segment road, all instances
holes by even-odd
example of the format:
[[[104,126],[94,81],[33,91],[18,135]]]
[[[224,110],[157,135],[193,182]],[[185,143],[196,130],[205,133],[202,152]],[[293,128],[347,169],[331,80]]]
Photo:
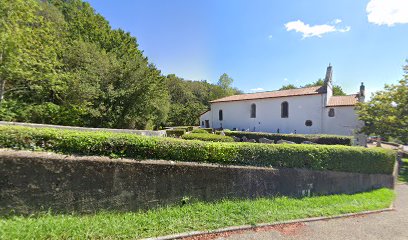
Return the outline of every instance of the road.
[[[385,239],[408,240],[408,185],[404,184],[396,185],[397,198],[394,204],[395,211],[384,212],[380,213],[361,216],[320,221],[305,223],[301,223],[272,228],[268,230],[252,231],[248,231],[217,238],[215,239],[222,240],[226,239],[231,240],[240,240],[285,239],[283,240],[292,239],[301,240],[328,239],[332,240],[343,239],[368,239],[372,240],[381,239]]]

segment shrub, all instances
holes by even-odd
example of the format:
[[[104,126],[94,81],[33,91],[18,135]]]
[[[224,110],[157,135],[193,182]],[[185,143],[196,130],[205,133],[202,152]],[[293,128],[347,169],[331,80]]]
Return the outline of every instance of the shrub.
[[[352,137],[347,136],[333,135],[328,135],[320,134],[322,135],[312,134],[280,134],[260,132],[253,132],[231,131],[224,131],[226,136],[233,136],[241,138],[245,136],[249,139],[255,139],[258,143],[260,138],[267,138],[274,141],[283,140],[291,141],[297,143],[301,143],[304,141],[310,141],[318,144],[333,145],[345,145],[350,146],[352,143]],[[221,131],[217,131],[218,135]]]
[[[213,129],[211,128],[199,128],[206,131],[209,133],[212,133],[213,131]]]
[[[170,137],[172,136],[176,137],[180,137],[186,133],[186,130],[181,128],[177,128],[175,129],[170,129],[166,130],[166,135]]]
[[[216,142],[210,142],[159,137],[149,137],[132,134],[104,132],[86,132],[70,130],[50,129],[44,129],[12,126],[0,126],[0,147],[20,149],[36,149],[36,148],[69,154],[115,156],[139,159],[161,159],[178,161],[205,162],[224,164],[228,164],[298,168],[304,168],[318,170],[328,170],[350,172],[392,174],[396,156],[392,150],[378,149],[368,149],[360,147],[317,145],[277,145],[242,143]]]
[[[183,129],[187,132],[188,132],[192,131],[194,127],[192,126],[176,126],[171,128],[176,129]]]
[[[206,130],[202,129],[195,129],[190,132],[192,133],[203,133],[207,134],[210,133]]]
[[[214,134],[210,134],[207,132],[203,133],[196,133],[184,134],[182,137],[183,139],[190,140],[212,141],[215,142],[234,142],[234,139],[231,137],[227,136],[223,136]]]

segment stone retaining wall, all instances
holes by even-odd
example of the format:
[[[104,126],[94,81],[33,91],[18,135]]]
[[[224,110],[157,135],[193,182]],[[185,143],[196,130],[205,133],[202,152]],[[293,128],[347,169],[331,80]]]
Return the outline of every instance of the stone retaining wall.
[[[394,182],[393,175],[351,173],[324,171],[316,171],[301,169],[280,169],[253,167],[231,166],[223,166],[207,164],[186,163],[154,160],[144,161],[139,161],[124,159],[111,159],[104,157],[79,157],[37,152],[22,151],[0,150],[0,215],[13,213],[26,214],[52,209],[53,212],[73,212],[86,213],[104,210],[131,211],[170,204],[180,204],[183,197],[207,201],[211,201],[227,198],[245,198],[268,197],[278,195],[298,196],[343,193],[353,193],[383,187],[394,188]]]

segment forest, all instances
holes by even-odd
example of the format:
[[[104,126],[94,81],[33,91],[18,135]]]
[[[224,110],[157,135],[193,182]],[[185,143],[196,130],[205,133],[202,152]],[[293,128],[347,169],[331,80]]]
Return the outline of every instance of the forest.
[[[99,14],[87,3],[80,0],[1,0],[0,5],[0,120],[80,126],[118,128],[157,129],[165,126],[186,125],[198,125],[198,116],[209,108],[209,101],[230,95],[240,93],[240,91],[231,87],[233,79],[224,73],[220,78],[218,84],[212,84],[205,81],[187,81],[173,74],[164,76],[156,66],[148,60],[139,47],[136,38],[122,29],[113,29],[105,18]]]

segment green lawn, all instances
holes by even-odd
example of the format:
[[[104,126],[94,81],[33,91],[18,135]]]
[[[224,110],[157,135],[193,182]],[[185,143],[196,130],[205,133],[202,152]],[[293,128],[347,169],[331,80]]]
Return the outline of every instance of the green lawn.
[[[403,163],[401,167],[401,170],[400,170],[398,178],[399,182],[404,183],[408,183],[408,158],[404,158],[403,160],[402,158]]]
[[[378,209],[387,208],[394,199],[394,191],[387,189],[380,189],[369,192],[350,195],[339,195],[312,197],[297,199],[285,197],[269,198],[263,198],[255,200],[226,200],[215,203],[204,203],[200,202],[179,206],[168,207],[144,212],[112,213],[106,212],[93,215],[59,215],[45,214],[38,216],[25,217],[15,216],[0,219],[0,239],[126,239],[134,239],[172,234],[197,230],[207,230],[236,225],[263,223],[319,216],[327,216]]]

